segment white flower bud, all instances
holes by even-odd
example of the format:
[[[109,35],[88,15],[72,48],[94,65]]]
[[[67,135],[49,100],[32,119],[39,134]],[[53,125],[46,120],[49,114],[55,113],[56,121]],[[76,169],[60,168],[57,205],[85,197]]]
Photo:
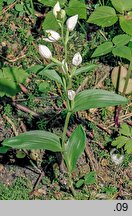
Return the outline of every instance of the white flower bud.
[[[44,41],[51,42],[55,42],[59,40],[60,38],[60,34],[53,30],[46,30],[47,35],[48,33],[48,38],[43,38]]]
[[[114,149],[110,152],[112,162],[116,164],[117,165],[121,164],[123,162],[124,158],[124,157],[122,154],[119,158],[118,155],[119,154],[114,154],[114,152],[118,150]]]
[[[48,47],[44,45],[39,45],[39,52],[42,56],[43,57],[47,59],[48,59],[52,58],[52,54]]]
[[[62,62],[62,69],[65,74],[66,74],[66,73],[68,70],[68,65],[65,61],[65,58]]]
[[[69,18],[68,19],[66,23],[67,27],[70,32],[73,31],[77,23],[78,19],[78,15],[75,15]]]
[[[58,14],[61,10],[61,8],[59,2],[57,2],[53,8],[53,13],[56,18],[57,18]]]
[[[72,99],[73,101],[76,94],[75,91],[71,90],[68,90],[68,99],[72,101]]]
[[[79,52],[75,54],[72,60],[72,64],[76,66],[80,65],[82,62],[82,58]]]
[[[60,13],[61,20],[62,19],[64,19],[66,14],[65,10],[62,9]]]

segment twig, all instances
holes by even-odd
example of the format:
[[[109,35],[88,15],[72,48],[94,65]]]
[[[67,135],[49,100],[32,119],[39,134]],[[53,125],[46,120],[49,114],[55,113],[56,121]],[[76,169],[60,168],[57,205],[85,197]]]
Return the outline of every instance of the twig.
[[[35,117],[39,117],[40,115],[37,113],[22,105],[18,104],[14,102],[12,102],[12,106],[13,105],[17,108],[27,113],[29,113],[33,116]]]
[[[94,89],[100,87],[101,83],[107,78],[108,74],[106,73],[103,78],[100,79],[97,84],[93,87]]]
[[[14,123],[9,117],[4,114],[3,117],[12,127],[12,129],[16,137],[18,134],[18,132]]]
[[[85,152],[90,162],[91,166],[94,171],[97,171],[98,169],[98,164],[95,158],[94,157],[94,156],[90,147],[87,142],[85,149]]]
[[[11,4],[2,10],[2,13],[0,15],[2,15],[15,6],[15,4],[19,1],[15,1],[15,2]]]
[[[34,185],[32,193],[34,190],[35,190],[41,181],[44,175],[44,172],[41,172],[37,180]]]
[[[76,94],[82,90],[84,88],[88,81],[88,77],[86,77],[82,83],[78,88],[76,92]]]

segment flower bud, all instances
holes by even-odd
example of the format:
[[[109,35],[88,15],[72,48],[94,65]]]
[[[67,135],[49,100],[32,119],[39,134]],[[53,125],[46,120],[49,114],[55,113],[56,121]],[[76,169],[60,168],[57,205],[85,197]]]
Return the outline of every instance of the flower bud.
[[[62,9],[60,12],[60,15],[61,19],[64,19],[66,14],[65,10]]]
[[[61,10],[61,8],[59,2],[57,2],[53,8],[53,13],[56,18],[57,18],[58,14]]]
[[[44,41],[51,42],[55,42],[59,40],[60,38],[60,34],[53,30],[46,30],[47,35],[48,33],[48,38],[43,38]]]
[[[73,101],[76,94],[75,91],[71,90],[68,90],[68,99],[72,101],[72,99]]]
[[[78,17],[78,15],[75,15],[69,18],[68,19],[66,23],[67,27],[70,32],[73,31],[77,23]]]
[[[65,74],[66,74],[66,73],[68,70],[68,66],[66,62],[65,63],[65,58],[62,62],[62,69]]]
[[[48,59],[52,58],[52,54],[48,47],[44,45],[39,45],[39,52],[42,56],[43,57],[47,59]]]
[[[79,66],[82,62],[82,58],[79,52],[75,54],[72,60],[72,64],[76,66]]]

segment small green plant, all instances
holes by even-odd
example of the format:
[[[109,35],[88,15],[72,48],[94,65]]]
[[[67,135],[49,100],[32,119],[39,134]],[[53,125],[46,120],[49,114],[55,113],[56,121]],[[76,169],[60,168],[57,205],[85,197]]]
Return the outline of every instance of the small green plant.
[[[80,179],[76,182],[75,186],[76,188],[80,188],[81,186],[86,185],[96,184],[96,172],[94,171],[92,171],[90,172],[84,176],[85,177]]]
[[[118,147],[116,148],[119,149],[120,149],[124,147],[124,148],[128,154],[131,154],[132,152],[132,128],[131,128],[125,123],[124,122],[121,126],[120,130],[119,131],[119,136],[112,142],[112,146]]]
[[[39,75],[45,76],[54,81],[58,83],[62,89],[63,94],[62,99],[66,104],[66,117],[62,133],[62,137],[48,131],[40,130],[36,130],[23,133],[15,137],[8,139],[3,142],[3,147],[7,147],[11,148],[28,150],[39,149],[49,150],[53,152],[61,152],[63,160],[67,169],[68,177],[69,177],[68,186],[74,196],[76,197],[76,195],[73,184],[72,173],[75,170],[77,161],[83,152],[85,148],[86,142],[86,135],[82,125],[77,126],[71,134],[69,139],[66,134],[68,129],[69,122],[73,114],[79,111],[83,110],[87,110],[91,108],[100,108],[109,106],[122,105],[127,103],[127,99],[117,94],[105,90],[97,89],[91,89],[80,91],[73,89],[74,79],[75,78],[77,79],[80,74],[94,70],[97,66],[94,64],[86,64],[85,66],[79,67],[82,62],[82,57],[79,52],[75,53],[71,60],[70,56],[68,52],[69,45],[70,39],[74,36],[73,32],[77,23],[78,19],[78,14],[72,16],[66,20],[66,15],[65,10],[61,9],[59,2],[57,2],[53,8],[53,14],[57,22],[60,27],[60,33],[50,29],[45,30],[47,37],[43,38],[45,42],[49,42],[51,44],[56,43],[60,40],[63,50],[62,57],[59,52],[59,60],[55,58],[50,50],[47,46],[43,45],[39,45],[39,51],[42,57],[52,62],[46,67],[43,65],[38,67],[39,71],[38,70]],[[92,172],[92,178],[89,173],[85,178],[84,181],[88,183],[94,178]],[[66,22],[66,28],[65,25],[65,20]]]
[[[93,23],[102,27],[107,27],[111,26],[117,22],[119,19],[119,23],[122,30],[129,35],[131,35],[132,37],[132,1],[130,0],[111,0],[113,7],[107,6],[101,6],[97,7],[93,13],[91,15],[88,20],[88,23]]]

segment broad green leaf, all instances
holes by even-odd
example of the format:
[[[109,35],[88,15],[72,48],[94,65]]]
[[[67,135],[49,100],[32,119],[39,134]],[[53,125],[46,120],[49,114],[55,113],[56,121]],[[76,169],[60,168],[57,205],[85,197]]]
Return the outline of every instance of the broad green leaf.
[[[123,31],[129,35],[131,35],[132,37],[132,16],[127,15],[125,16],[120,16],[119,18],[119,22],[121,27]]]
[[[97,47],[92,55],[92,57],[95,57],[105,55],[112,51],[113,47],[113,43],[111,42],[104,42],[104,43],[100,45]]]
[[[75,186],[77,187],[75,188],[80,188],[84,183],[84,179],[80,179],[80,180],[76,182]]]
[[[92,108],[100,108],[110,106],[122,105],[127,103],[127,99],[126,98],[119,95],[105,90],[97,89],[93,89],[91,90],[85,90],[81,92],[78,93],[75,97],[74,101],[74,105],[73,112],[81,111],[82,110],[86,110]]]
[[[121,126],[120,133],[126,136],[132,136],[131,131],[129,127],[126,123],[123,123]]]
[[[91,71],[97,68],[97,65],[93,64],[88,64],[90,65],[87,65],[76,70],[74,75],[78,75],[82,73]]]
[[[130,11],[132,8],[132,0],[111,0],[112,5],[113,5],[118,12],[123,13],[125,11]]]
[[[126,46],[120,46],[113,48],[112,52],[114,54],[112,55],[118,56],[122,58],[128,59],[130,62],[132,58],[132,52],[130,48]]]
[[[53,7],[57,2],[57,0],[38,0],[38,1],[46,6]],[[65,4],[67,0],[61,0],[59,1],[60,5],[64,5],[64,2]]]
[[[5,96],[3,95],[10,96],[14,96],[20,91],[19,84],[20,83],[24,83],[26,79],[28,76],[28,75],[23,69],[15,67],[5,67],[0,70],[0,96]]]
[[[117,148],[121,148],[125,145],[128,140],[128,138],[124,136],[120,136],[118,137],[112,142],[112,146],[117,146]]]
[[[22,12],[24,10],[23,5],[24,4],[16,4],[15,6],[15,10],[19,12]]]
[[[125,34],[122,34],[115,36],[112,41],[116,46],[121,46],[125,45],[130,41],[131,37],[129,35]]]
[[[48,70],[44,69],[43,70],[42,69],[40,73],[39,71],[39,74],[47,77],[52,80],[56,81],[60,84],[63,85],[62,79],[61,78],[58,73],[54,70],[50,69],[49,70],[47,69]]]
[[[67,143],[65,147],[65,151],[64,155],[65,161],[67,165],[68,170],[71,172],[75,169],[78,158],[80,157],[84,150],[85,149],[86,137],[85,133],[81,125],[79,125],[74,131],[71,136],[67,142]]]
[[[126,142],[125,149],[129,155],[130,154],[132,153],[132,138],[130,139]]]
[[[34,66],[33,66],[27,69],[27,72],[30,73],[35,73],[35,74],[39,72],[44,69],[44,66],[40,65],[36,65]]]
[[[0,149],[0,154],[6,154],[8,151],[9,150],[12,148],[5,146],[1,146]]]
[[[95,10],[90,16],[88,20],[88,23],[93,23],[99,26],[104,27],[108,27],[112,25],[117,22],[118,18],[115,11],[112,7],[106,6],[100,6],[102,7],[97,7]]]
[[[69,3],[68,8],[67,6],[66,12],[68,16],[72,16],[76,14],[78,14],[79,18],[82,19],[86,19],[87,15],[86,7],[85,3],[78,0],[71,0]]]
[[[87,175],[86,173],[84,180],[85,178],[85,183],[86,185],[95,184],[96,182],[96,172],[94,171],[89,172]]]
[[[36,130],[35,131],[31,131],[23,133],[15,137],[10,138],[5,140],[2,144],[5,146],[11,147],[15,149],[25,149],[29,150],[36,149],[40,149],[49,150],[54,152],[58,152],[62,151],[60,142],[60,138],[56,135],[52,133],[46,131]]]
[[[42,26],[43,30],[51,29],[56,31],[56,30],[60,29],[60,28],[56,19],[55,16],[54,16],[52,11],[51,11],[47,13],[43,23]]]

